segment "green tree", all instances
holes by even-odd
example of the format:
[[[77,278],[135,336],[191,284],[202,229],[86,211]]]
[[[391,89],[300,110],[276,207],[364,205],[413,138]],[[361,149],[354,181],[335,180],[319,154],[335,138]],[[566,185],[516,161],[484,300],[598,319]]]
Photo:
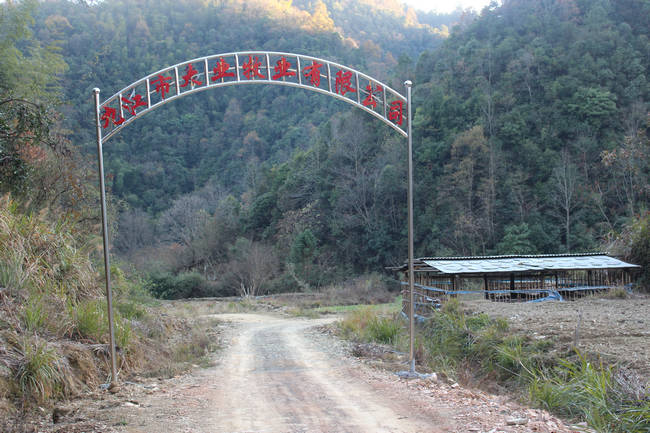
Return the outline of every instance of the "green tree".
[[[317,253],[317,247],[318,241],[310,229],[306,229],[297,236],[296,237],[291,247],[289,258],[290,262],[299,265],[311,262]]]
[[[505,232],[501,240],[497,245],[496,249],[498,254],[534,254],[538,251],[530,240],[531,232],[527,223],[522,223],[520,224],[513,224],[506,227]]]
[[[68,198],[72,197],[70,193],[78,195],[82,188],[74,171],[74,153],[58,130],[58,117],[54,110],[58,105],[60,74],[66,70],[66,64],[54,45],[45,47],[34,37],[32,30],[34,23],[32,16],[35,12],[38,4],[34,0],[0,3],[0,193],[10,192],[19,197],[29,198],[31,206],[36,208],[46,205],[52,205],[64,195]]]

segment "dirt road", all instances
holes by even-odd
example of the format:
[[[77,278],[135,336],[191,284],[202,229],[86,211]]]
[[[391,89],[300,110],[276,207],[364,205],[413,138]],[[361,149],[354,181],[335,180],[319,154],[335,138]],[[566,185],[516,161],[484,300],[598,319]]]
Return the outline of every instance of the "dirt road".
[[[369,383],[361,378],[355,368],[338,356],[335,347],[327,346],[323,338],[308,330],[327,320],[286,319],[259,315],[237,315],[220,315],[223,319],[235,322],[231,344],[217,366],[196,374],[193,380],[171,393],[161,396],[153,396],[149,401],[132,411],[138,418],[126,422],[125,431],[134,432],[421,432],[440,432],[452,430],[444,413],[427,410],[422,414],[417,404],[409,404],[408,398],[382,383]]]
[[[59,433],[87,431],[145,433],[214,433],[255,432],[286,433],[291,432],[330,433],[495,432],[563,433],[572,431],[546,412],[522,407],[505,396],[498,396],[448,383],[425,380],[406,381],[385,370],[372,368],[350,356],[339,340],[318,330],[317,326],[332,321],[332,318],[313,320],[254,314],[221,314],[217,316],[227,324],[222,350],[215,366],[168,380],[125,383],[117,395],[104,394],[93,400],[79,400],[71,411],[77,419],[68,418],[67,425],[55,424],[52,431]],[[508,418],[525,418],[525,425],[511,425]]]

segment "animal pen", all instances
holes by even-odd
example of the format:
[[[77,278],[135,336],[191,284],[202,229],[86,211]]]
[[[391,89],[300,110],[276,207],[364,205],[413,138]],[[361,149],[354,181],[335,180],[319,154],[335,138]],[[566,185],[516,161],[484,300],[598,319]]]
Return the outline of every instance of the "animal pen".
[[[627,263],[602,253],[588,254],[536,255],[430,258],[419,258],[414,260],[414,291],[415,315],[426,315],[439,306],[447,298],[462,295],[478,295],[495,302],[540,302],[546,300],[572,300],[583,296],[618,288],[630,289],[632,281],[632,272],[640,266]],[[406,264],[391,270],[399,272],[401,281],[405,288],[403,292],[403,310],[407,315],[409,311],[408,268]]]

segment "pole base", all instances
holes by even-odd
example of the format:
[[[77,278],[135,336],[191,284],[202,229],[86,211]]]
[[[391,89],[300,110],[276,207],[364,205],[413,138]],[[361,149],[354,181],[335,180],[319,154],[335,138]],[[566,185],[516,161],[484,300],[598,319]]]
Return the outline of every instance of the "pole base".
[[[415,370],[415,361],[413,358],[410,362],[410,367],[409,371],[400,371],[395,374],[399,376],[399,377],[407,379],[424,379],[429,377],[433,375],[429,374],[419,373]]]
[[[116,382],[111,382],[109,386],[108,387],[108,391],[113,394],[115,394],[121,390],[120,385]]]
[[[408,379],[424,379],[428,378],[432,376],[431,374],[419,373],[417,371],[413,370],[414,371],[400,371],[395,374],[401,378]]]

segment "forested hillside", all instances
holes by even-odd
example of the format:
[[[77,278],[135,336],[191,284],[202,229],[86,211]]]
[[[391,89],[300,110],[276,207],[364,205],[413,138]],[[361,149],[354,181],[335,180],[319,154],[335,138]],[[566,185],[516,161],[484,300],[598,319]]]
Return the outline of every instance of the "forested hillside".
[[[141,1],[101,2],[88,7],[75,2],[47,1],[40,7],[37,35],[44,44],[59,40],[68,69],[64,76],[65,114],[72,141],[92,149],[91,88],[98,86],[106,97],[131,82],[166,65],[213,53],[257,49],[305,53],[351,65],[401,90],[404,79],[414,80],[416,187],[416,255],[449,255],[576,252],[605,249],[618,238],[618,250],[632,255],[631,239],[647,217],[649,190],[648,128],[650,3],[646,0],[511,0],[484,10],[480,15],[420,16],[395,2],[338,1]],[[153,290],[167,296],[309,289],[355,273],[378,270],[403,260],[406,253],[405,140],[366,115],[324,96],[287,88],[242,86],[203,93],[168,105],[129,127],[106,146],[106,163],[114,205],[114,252],[150,275]]]
[[[650,87],[647,78],[649,58],[650,1],[544,1],[512,0],[487,12],[462,32],[455,33],[440,50],[431,51],[419,59],[417,75],[417,113],[415,121],[419,158],[418,191],[437,191],[435,201],[420,193],[419,223],[421,252],[473,254],[482,253],[587,251],[601,247],[604,237],[617,231],[626,221],[647,211],[649,162],[647,130]]]

